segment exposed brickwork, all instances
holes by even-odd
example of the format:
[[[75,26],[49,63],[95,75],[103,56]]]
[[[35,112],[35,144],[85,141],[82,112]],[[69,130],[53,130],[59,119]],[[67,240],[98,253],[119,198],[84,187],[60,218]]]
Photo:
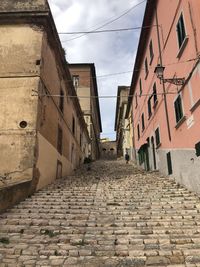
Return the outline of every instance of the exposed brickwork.
[[[154,266],[195,267],[200,266],[200,200],[197,196],[176,184],[172,179],[161,177],[157,174],[140,172],[132,166],[119,161],[99,161],[94,164],[91,171],[81,171],[66,179],[58,180],[53,184],[37,193],[0,216],[0,267],[13,266],[88,266],[92,267],[117,266]]]

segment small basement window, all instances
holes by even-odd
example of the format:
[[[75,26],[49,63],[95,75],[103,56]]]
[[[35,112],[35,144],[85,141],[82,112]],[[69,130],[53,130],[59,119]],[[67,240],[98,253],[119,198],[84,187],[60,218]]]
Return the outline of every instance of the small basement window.
[[[196,156],[199,157],[200,155],[200,143],[199,141],[196,145],[195,143]]]

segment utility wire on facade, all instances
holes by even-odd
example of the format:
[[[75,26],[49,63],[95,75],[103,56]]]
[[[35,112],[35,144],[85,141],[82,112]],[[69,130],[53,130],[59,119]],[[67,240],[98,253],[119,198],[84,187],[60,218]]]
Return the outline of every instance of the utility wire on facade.
[[[135,27],[126,28],[112,29],[100,30],[88,31],[72,32],[61,32],[58,34],[63,35],[71,35],[84,33],[85,34],[95,34],[102,33],[117,32],[127,31],[136,30],[150,28],[154,26],[157,26],[155,25],[150,25],[152,26],[148,26],[142,27],[141,26]]]
[[[118,96],[114,95],[100,96],[83,96],[71,95],[67,95],[51,94],[39,94],[38,91],[34,90],[31,91],[33,92],[32,96],[38,96],[51,97],[68,98],[80,98],[91,99],[95,98],[93,99],[99,98],[97,99],[106,98],[104,99],[109,98],[124,98],[126,99],[130,97],[134,97],[134,95],[130,95],[126,97]],[[177,92],[168,92],[166,93],[158,93],[155,95],[162,95],[167,94],[165,95],[173,94],[177,94]],[[145,96],[153,96],[154,94],[150,93],[152,94],[141,94],[140,97]]]
[[[125,12],[124,12],[120,15],[116,17],[114,17],[116,16],[112,17],[112,19],[106,22],[105,23],[98,27],[93,29],[93,31],[95,31],[99,30],[108,25],[118,20],[129,13],[130,12],[137,7],[147,1],[145,0],[143,1],[142,1],[139,3],[133,6],[129,9],[125,10]],[[77,37],[76,37],[66,40],[62,41],[65,42],[71,41],[77,39],[78,39],[86,35],[87,35],[87,33],[83,33],[83,34]]]
[[[138,72],[142,70],[146,70],[143,68],[139,69],[135,69],[134,71],[132,70],[122,72],[112,73],[102,75],[98,75],[94,77],[93,76],[90,78],[95,78],[93,79],[100,78],[105,78],[117,75],[119,75],[131,73]],[[26,74],[28,75],[23,75],[7,76],[0,76],[0,79],[11,78],[26,78],[31,77],[29,78],[39,77],[39,75],[30,75]],[[200,59],[199,57],[195,58],[194,58],[183,61],[176,62],[165,64],[163,65],[165,66],[169,66],[174,65],[181,64],[193,61],[198,60]],[[78,72],[87,72],[89,71],[81,70]],[[71,79],[69,80],[65,80],[69,82],[70,82],[74,81]],[[153,67],[149,67],[149,71],[151,69],[153,69]]]

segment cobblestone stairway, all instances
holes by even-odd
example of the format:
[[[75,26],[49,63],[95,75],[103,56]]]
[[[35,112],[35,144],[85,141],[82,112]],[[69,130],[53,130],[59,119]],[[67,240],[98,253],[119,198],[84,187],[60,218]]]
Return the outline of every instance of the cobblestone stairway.
[[[173,266],[177,267],[190,266],[200,266],[200,198],[178,185],[171,179],[162,177],[155,173],[147,173],[137,170],[132,166],[120,161],[99,161],[92,165],[92,171],[81,170],[74,175],[65,179],[59,180],[19,204],[0,216],[0,267],[35,266],[85,266],[90,267],[155,266]]]

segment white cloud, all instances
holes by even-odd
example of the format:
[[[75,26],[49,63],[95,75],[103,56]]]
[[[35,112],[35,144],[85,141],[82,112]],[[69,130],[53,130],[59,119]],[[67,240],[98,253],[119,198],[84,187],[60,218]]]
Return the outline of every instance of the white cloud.
[[[127,32],[121,32],[98,34],[89,34],[77,39],[69,41],[68,40],[78,36],[76,35],[61,35],[61,41],[67,53],[67,60],[71,63],[79,62],[90,63],[95,63],[97,76],[100,76],[108,73],[116,73],[129,71],[133,69],[134,61],[140,31],[129,31]],[[49,0],[52,11],[58,31],[58,32],[85,31],[93,29],[118,16],[143,0],[122,1],[120,0],[66,0]],[[130,85],[132,74],[131,72],[126,74],[107,77],[102,78],[98,78],[98,85],[99,95],[117,95],[117,87],[120,85]],[[114,137],[113,133],[111,134],[106,134],[114,131],[115,107],[116,99],[100,99],[101,116],[102,118],[103,130],[106,136]],[[111,29],[141,26],[145,4],[145,2],[121,18],[113,23],[105,27],[104,29]]]

